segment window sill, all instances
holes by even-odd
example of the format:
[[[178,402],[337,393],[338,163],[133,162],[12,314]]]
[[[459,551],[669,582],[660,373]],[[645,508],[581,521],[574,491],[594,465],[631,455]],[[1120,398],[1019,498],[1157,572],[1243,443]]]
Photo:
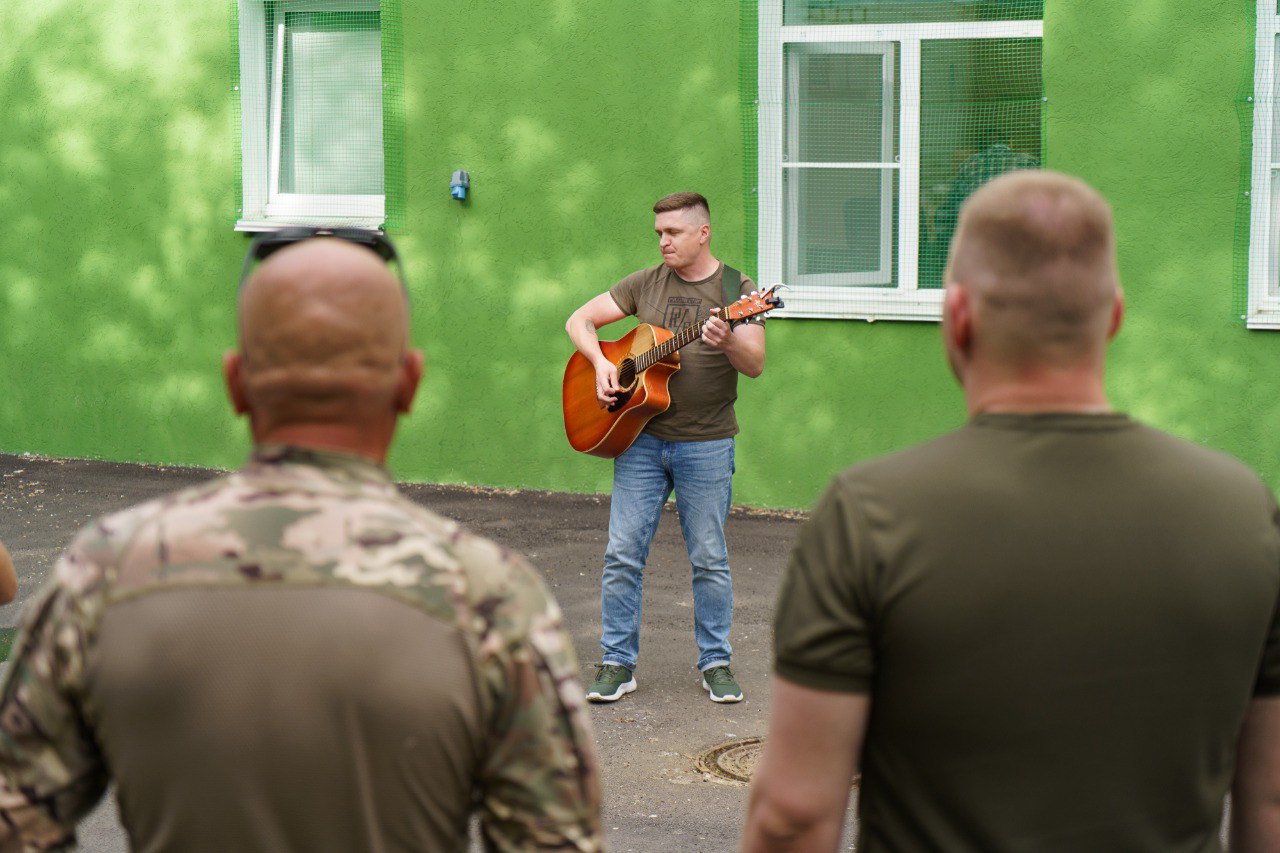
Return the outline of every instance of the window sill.
[[[292,216],[266,219],[237,220],[234,230],[238,232],[260,232],[273,231],[292,226],[320,227],[325,228],[356,228],[372,230],[381,230],[384,223],[384,217],[353,216],[349,217],[319,216]]]
[[[771,318],[861,319],[869,322],[890,321],[938,322],[941,318],[944,290],[938,289],[903,291],[881,288],[798,288],[783,294],[786,307],[770,313]]]
[[[313,195],[281,194],[253,213],[258,215],[237,220],[236,231],[269,231],[288,226],[331,227],[350,227],[380,230],[385,221],[385,197],[380,195]]]
[[[1246,328],[1254,330],[1280,330],[1280,309],[1273,308],[1256,310],[1248,315],[1246,321]]]

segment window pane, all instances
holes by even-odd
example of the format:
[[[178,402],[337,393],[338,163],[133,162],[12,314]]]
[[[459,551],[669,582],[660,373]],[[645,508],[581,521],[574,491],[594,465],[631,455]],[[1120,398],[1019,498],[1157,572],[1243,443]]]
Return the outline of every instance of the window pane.
[[[788,120],[784,157],[789,162],[844,162],[871,163],[894,162],[897,146],[897,43],[861,43],[826,45],[793,44],[787,46],[787,98]]]
[[[319,194],[382,194],[384,184],[381,49],[379,12],[291,13],[283,15],[286,27],[281,134],[280,191],[286,193]]]
[[[1280,250],[1276,249],[1280,246],[1280,169],[1272,168],[1270,172],[1271,183],[1270,192],[1270,249],[1267,267],[1267,293],[1271,296],[1280,296]]]
[[[784,188],[788,255],[785,259],[786,279],[801,284],[886,286],[892,283],[896,244],[895,209],[897,169],[796,168],[784,170]],[[808,276],[817,276],[821,279],[803,280]]]
[[[1266,275],[1267,293],[1271,296],[1280,296],[1280,123],[1273,112],[1270,163],[1270,249]],[[1276,56],[1280,56],[1280,38],[1276,38]],[[1280,105],[1280,98],[1271,104],[1273,111]],[[1280,65],[1270,73],[1275,74],[1280,70]]]
[[[1044,0],[784,0],[784,25],[941,22],[960,21],[1037,20],[1043,18]]]
[[[1013,169],[1038,167],[1041,157],[1041,111],[1042,107],[1041,44],[1039,38],[924,41],[921,54],[920,259],[920,287],[939,287],[960,207],[969,194],[990,179]]]
[[[1271,153],[1271,166],[1280,168],[1280,121],[1273,121],[1272,126]],[[1280,61],[1271,66],[1270,74],[1280,77]],[[1280,58],[1280,36],[1275,39],[1275,57]],[[1272,105],[1273,110],[1280,105],[1280,97],[1273,96]]]

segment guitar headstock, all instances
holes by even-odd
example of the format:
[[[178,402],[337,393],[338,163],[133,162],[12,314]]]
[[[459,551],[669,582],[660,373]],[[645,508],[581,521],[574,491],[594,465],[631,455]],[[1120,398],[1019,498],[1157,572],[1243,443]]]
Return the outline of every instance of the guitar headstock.
[[[725,319],[733,321],[744,320],[761,315],[767,312],[784,306],[776,291],[784,285],[775,285],[767,290],[758,292],[754,291],[750,294],[741,298],[724,309],[726,315]]]

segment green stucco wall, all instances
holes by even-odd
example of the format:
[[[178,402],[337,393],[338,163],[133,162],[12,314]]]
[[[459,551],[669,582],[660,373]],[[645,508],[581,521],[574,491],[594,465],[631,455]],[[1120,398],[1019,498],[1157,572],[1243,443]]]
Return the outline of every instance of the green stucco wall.
[[[598,3],[550,0],[501,5],[404,0],[408,225],[397,235],[415,302],[414,334],[429,358],[425,387],[390,462],[401,479],[588,491],[607,491],[611,465],[572,453],[563,437],[558,384],[570,348],[562,326],[569,311],[635,268],[658,262],[649,205],[666,192],[695,187],[712,198],[716,253],[733,264],[744,256],[743,155],[738,102],[738,3]],[[232,466],[243,457],[246,436],[223,402],[217,362],[232,341],[235,280],[245,242],[228,224],[235,194],[226,6],[159,0],[48,0],[0,7],[0,99],[9,113],[0,130],[0,413],[0,451]],[[1267,363],[1280,345],[1275,333],[1248,333],[1232,314],[1231,253],[1240,156],[1234,103],[1254,29],[1247,4],[1153,2],[1136,7],[1050,0],[1046,23],[1049,164],[1091,179],[1115,200],[1131,315],[1115,347],[1111,387],[1119,404],[1162,427],[1236,452],[1280,486],[1280,456],[1266,439],[1278,405]],[[932,324],[779,320],[769,324],[767,372],[741,385],[737,501],[760,505],[807,506],[835,468],[954,428],[964,417]],[[464,207],[448,198],[448,175],[459,167],[471,171],[474,198]]]
[[[1241,183],[1242,152],[1237,102],[1250,87],[1256,7],[1250,2],[1150,2],[1137,5],[1050,1],[1046,10],[1045,61],[1048,104],[1047,136],[1050,165],[1090,180],[1112,201],[1116,215],[1121,272],[1127,295],[1128,319],[1112,348],[1109,387],[1118,407],[1179,435],[1229,451],[1261,471],[1273,488],[1280,488],[1280,444],[1272,435],[1280,420],[1280,334],[1245,330],[1232,270],[1237,205],[1248,186]]]

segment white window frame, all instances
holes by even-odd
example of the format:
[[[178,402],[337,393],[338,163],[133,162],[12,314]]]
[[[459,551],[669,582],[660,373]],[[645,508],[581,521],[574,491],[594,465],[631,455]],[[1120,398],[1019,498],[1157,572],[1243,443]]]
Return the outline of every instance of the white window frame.
[[[1280,211],[1271,204],[1277,171],[1280,167],[1280,152],[1275,150],[1274,137],[1276,114],[1278,60],[1277,41],[1280,36],[1280,17],[1275,0],[1260,0],[1258,4],[1253,95],[1253,129],[1250,198],[1251,204],[1249,247],[1246,327],[1252,329],[1280,329],[1280,293],[1271,293],[1272,256],[1280,247]]]
[[[822,168],[871,170],[883,174],[885,169],[898,169],[898,162],[883,159],[885,155],[892,156],[895,112],[894,87],[896,72],[892,42],[835,42],[816,45],[818,51],[840,54],[879,54],[882,58],[882,96],[881,161],[867,162],[813,162],[783,161],[779,164],[783,169]],[[799,274],[797,252],[788,253],[787,282],[793,286],[806,288],[839,286],[843,283],[862,286],[888,286],[892,279],[892,262],[891,241],[883,238],[892,233],[893,180],[881,180],[881,238],[879,264],[877,270],[852,274]],[[798,246],[798,216],[800,196],[797,181],[790,181],[786,183],[787,245]],[[786,79],[788,103],[799,101],[799,66],[802,54],[793,51],[789,58]],[[799,116],[797,110],[787,111],[786,150],[798,150],[799,136]]]
[[[279,192],[282,120],[285,23],[278,21],[272,33],[267,32],[266,5],[273,0],[238,0],[239,28],[242,182],[242,206],[236,227],[239,231],[273,230],[285,225],[316,225],[379,228],[385,220],[385,195],[341,195],[286,193]],[[380,0],[274,0],[278,4],[288,4],[291,12],[354,11],[380,11]],[[269,124],[246,120],[249,116],[269,116]],[[268,51],[268,36],[273,43]]]
[[[1043,20],[1015,21],[783,26],[783,0],[762,0],[760,6],[758,51],[759,85],[758,136],[758,228],[759,282],[765,286],[780,282],[792,285],[783,308],[773,316],[922,321],[936,321],[941,318],[943,291],[938,288],[919,289],[920,60],[922,42],[931,40],[1043,38]],[[866,286],[844,274],[842,285],[788,280],[784,268],[785,244],[795,236],[784,229],[784,205],[795,204],[784,196],[783,170],[816,165],[783,162],[786,104],[784,65],[787,44],[813,44],[898,46],[898,154],[894,163],[819,164],[829,168],[892,168],[898,170],[897,286]],[[892,211],[892,195],[883,210]],[[794,224],[794,215],[785,219]]]

